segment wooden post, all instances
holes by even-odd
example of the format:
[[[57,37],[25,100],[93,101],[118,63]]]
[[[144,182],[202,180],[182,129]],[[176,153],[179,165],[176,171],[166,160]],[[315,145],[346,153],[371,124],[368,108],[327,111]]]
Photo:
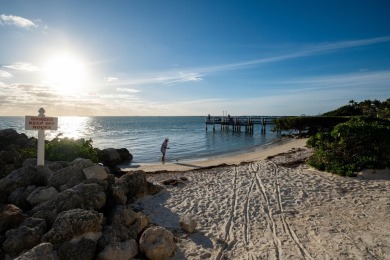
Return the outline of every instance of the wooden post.
[[[37,158],[37,165],[44,165],[44,161],[45,143],[45,134],[43,129],[39,129],[38,132],[38,139]],[[38,118],[44,118],[45,116],[45,110],[42,108],[40,108],[38,112],[39,112]]]

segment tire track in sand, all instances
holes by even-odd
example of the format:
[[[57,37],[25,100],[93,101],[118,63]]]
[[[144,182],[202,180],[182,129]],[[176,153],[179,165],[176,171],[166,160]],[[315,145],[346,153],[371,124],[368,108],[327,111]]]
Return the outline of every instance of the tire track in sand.
[[[226,223],[225,228],[224,240],[225,242],[224,244],[217,255],[216,259],[221,259],[222,257],[223,252],[227,250],[229,248],[235,243],[234,237],[234,235],[232,240],[231,238],[232,226],[233,218],[236,214],[236,210],[235,210],[237,203],[237,178],[238,174],[237,167],[234,167],[234,176],[232,181],[232,185],[233,195],[232,193],[230,212],[228,220]]]
[[[273,166],[271,171],[276,181],[275,180],[276,188],[276,196],[278,205],[280,212],[280,217],[282,221],[285,230],[289,236],[295,243],[304,258],[312,260],[313,259],[312,257],[307,251],[301,242],[293,229],[289,223],[286,219],[284,211],[282,204],[282,200],[281,196],[279,180],[277,172],[278,167],[275,163],[271,162],[267,162],[267,166],[269,165]]]
[[[257,163],[256,164],[252,163],[250,166],[255,176],[256,180],[256,184],[260,191],[265,202],[265,206],[264,210],[266,213],[266,217],[268,220],[267,222],[268,226],[272,233],[273,238],[273,242],[275,250],[276,259],[281,259],[281,253],[282,249],[280,240],[277,236],[276,230],[276,226],[275,222],[273,218],[272,211],[268,196],[267,195],[265,186],[263,184],[261,179],[259,175],[260,167],[261,165]],[[255,169],[254,165],[258,166]],[[267,169],[267,165],[265,165],[266,167]]]

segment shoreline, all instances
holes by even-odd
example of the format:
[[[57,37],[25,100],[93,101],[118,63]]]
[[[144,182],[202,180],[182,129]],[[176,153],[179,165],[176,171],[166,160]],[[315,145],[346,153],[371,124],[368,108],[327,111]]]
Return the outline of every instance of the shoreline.
[[[348,259],[390,259],[390,224],[388,220],[390,213],[390,170],[365,170],[359,173],[357,177],[343,177],[333,174],[316,170],[302,163],[311,153],[310,149],[305,148],[307,139],[297,139],[285,144],[272,147],[267,149],[187,164],[172,163],[143,166],[138,168],[147,172],[147,180],[155,184],[164,185],[165,189],[154,195],[143,197],[136,202],[136,207],[141,209],[148,217],[151,224],[161,226],[172,232],[176,241],[175,253],[168,259],[174,260],[185,259]],[[184,215],[198,223],[194,233],[188,233],[182,230],[179,221]]]
[[[292,138],[285,138],[262,146],[246,150],[242,152],[223,154],[216,156],[201,159],[177,161],[169,161],[164,163],[136,164],[133,165],[120,167],[122,171],[127,171],[142,170],[146,172],[181,171],[188,171],[196,169],[208,168],[217,166],[236,165],[243,163],[252,162],[265,159],[269,156],[273,156],[287,151],[293,149],[298,149],[306,147],[307,138],[296,139]]]

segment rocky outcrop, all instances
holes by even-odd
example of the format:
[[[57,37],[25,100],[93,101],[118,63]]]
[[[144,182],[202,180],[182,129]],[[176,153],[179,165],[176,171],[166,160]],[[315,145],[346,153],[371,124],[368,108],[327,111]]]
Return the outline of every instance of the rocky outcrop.
[[[77,159],[71,162],[60,161],[56,162],[45,161],[45,166],[36,166],[36,157],[21,161],[20,148],[36,148],[36,140],[19,133],[11,129],[0,130],[0,259],[107,259],[128,259],[139,258],[162,259],[172,254],[174,247],[172,234],[166,230],[149,231],[143,234],[148,227],[149,223],[148,218],[138,209],[133,210],[134,206],[129,204],[143,196],[156,193],[164,188],[147,182],[145,173],[141,171],[129,172],[119,172],[114,169],[117,164],[127,161],[132,160],[132,156],[127,149],[107,149],[99,152],[106,155],[105,165],[94,163],[87,159]],[[140,239],[143,235],[142,242],[144,250],[140,250]]]
[[[0,258],[31,259],[128,259],[135,257],[144,257],[143,253],[139,251],[138,241],[148,225],[148,218],[141,212],[136,212],[132,210],[128,203],[142,196],[157,192],[163,188],[147,182],[144,171],[129,172],[118,178],[111,174],[107,167],[92,163],[90,160],[78,159],[71,162],[49,163],[45,166],[35,166],[27,161],[22,168],[16,170],[4,178],[0,180]]]

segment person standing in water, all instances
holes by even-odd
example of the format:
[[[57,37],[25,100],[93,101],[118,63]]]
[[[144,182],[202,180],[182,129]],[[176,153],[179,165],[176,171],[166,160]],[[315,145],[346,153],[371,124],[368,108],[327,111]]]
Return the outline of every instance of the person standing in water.
[[[169,149],[168,144],[169,140],[167,137],[162,144],[161,148],[162,158],[162,162],[166,161],[165,160],[166,149]]]

